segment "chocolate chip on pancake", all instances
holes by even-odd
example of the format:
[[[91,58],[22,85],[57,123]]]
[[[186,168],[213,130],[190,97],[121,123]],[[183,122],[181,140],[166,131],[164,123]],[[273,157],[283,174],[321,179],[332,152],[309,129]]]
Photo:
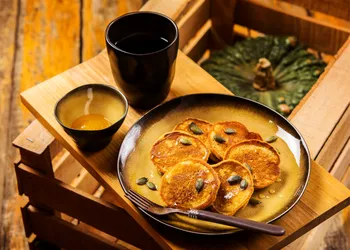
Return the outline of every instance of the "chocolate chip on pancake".
[[[189,134],[183,132],[175,131],[173,132],[167,133],[160,137],[155,143],[151,149],[150,153],[151,159],[154,164],[159,170],[162,173],[164,173],[179,162],[183,161],[185,159],[190,158],[203,160],[207,162],[210,152],[209,150],[202,141],[195,137]]]
[[[280,157],[274,148],[267,143],[259,140],[247,140],[236,144],[230,147],[227,151],[224,158],[227,159],[232,159],[237,161],[243,164],[248,164],[252,168],[252,172],[254,183],[254,189],[260,189],[266,187],[270,185],[276,181],[280,174],[280,169],[279,165],[280,161]]]
[[[192,159],[188,159],[177,164],[164,174],[162,177],[160,188],[160,194],[163,201],[170,207],[189,209],[204,209],[209,206],[215,201],[220,184],[219,178],[211,166],[202,160]]]
[[[217,173],[221,182],[217,197],[212,206],[214,210],[222,214],[229,215],[233,215],[240,209],[246,206],[254,191],[253,182],[253,178],[249,170],[239,162],[232,160],[226,160],[212,166]]]

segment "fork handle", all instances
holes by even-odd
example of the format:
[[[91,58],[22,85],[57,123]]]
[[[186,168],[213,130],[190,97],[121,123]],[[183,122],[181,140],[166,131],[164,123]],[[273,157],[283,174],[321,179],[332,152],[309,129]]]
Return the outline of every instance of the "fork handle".
[[[271,235],[280,236],[285,235],[285,229],[280,226],[250,220],[236,217],[232,216],[228,216],[212,212],[200,210],[189,210],[187,215],[191,218],[198,219],[222,224],[237,227],[243,229],[255,231],[260,232]]]

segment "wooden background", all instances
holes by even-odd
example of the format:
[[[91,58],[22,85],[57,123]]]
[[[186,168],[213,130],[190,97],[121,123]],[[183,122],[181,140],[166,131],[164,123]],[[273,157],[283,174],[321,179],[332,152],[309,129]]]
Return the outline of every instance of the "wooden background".
[[[0,138],[0,249],[28,249],[23,230],[20,212],[17,207],[16,182],[12,164],[16,156],[16,152],[11,144],[14,138],[33,120],[33,116],[20,104],[19,93],[30,87],[94,56],[104,48],[104,31],[107,23],[119,15],[139,9],[145,0],[0,0]],[[316,241],[318,248],[327,249],[332,246],[338,249],[345,249],[350,246],[344,245],[346,234],[349,224],[348,213],[344,212],[326,222],[317,230],[310,233],[315,237],[309,237],[309,246],[314,246]],[[338,17],[349,19],[349,9],[344,8],[344,13],[328,13],[331,15],[342,14]],[[350,170],[342,179],[349,187]],[[343,121],[344,127],[349,121],[349,111]],[[294,249],[300,246],[296,244],[289,249]],[[321,165],[327,165],[325,161]]]
[[[33,116],[20,104],[19,93],[32,86],[92,57],[98,53],[105,47],[104,34],[105,28],[110,21],[116,17],[127,12],[138,10],[143,4],[143,0],[0,0],[0,133],[0,249],[28,249],[25,238],[20,213],[17,207],[16,182],[13,165],[16,153],[11,143],[20,132],[33,120]]]

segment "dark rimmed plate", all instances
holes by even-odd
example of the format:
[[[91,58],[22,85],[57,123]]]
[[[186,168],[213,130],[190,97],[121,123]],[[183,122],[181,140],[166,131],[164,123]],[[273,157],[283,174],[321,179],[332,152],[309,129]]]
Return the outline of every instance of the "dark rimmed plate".
[[[305,142],[301,135],[289,121],[271,109],[259,103],[243,98],[229,95],[215,94],[194,94],[176,98],[158,106],[147,113],[130,128],[121,146],[118,158],[118,177],[124,191],[130,188],[157,203],[162,204],[159,192],[150,190],[145,186],[136,186],[136,179],[145,176],[158,186],[161,177],[149,158],[149,150],[158,137],[167,132],[171,131],[176,124],[189,117],[193,117],[207,120],[211,122],[234,120],[241,122],[251,131],[260,133],[264,139],[272,135],[276,135],[280,138],[271,144],[280,151],[281,165],[281,179],[267,188],[256,191],[253,196],[261,200],[261,204],[257,206],[249,205],[234,216],[248,218],[269,223],[283,216],[298,202],[306,188],[310,173],[310,161],[309,152]],[[167,226],[191,233],[210,235],[216,235],[234,233],[238,229],[231,227],[192,219],[179,215],[165,216],[156,216],[142,210],[149,217]]]

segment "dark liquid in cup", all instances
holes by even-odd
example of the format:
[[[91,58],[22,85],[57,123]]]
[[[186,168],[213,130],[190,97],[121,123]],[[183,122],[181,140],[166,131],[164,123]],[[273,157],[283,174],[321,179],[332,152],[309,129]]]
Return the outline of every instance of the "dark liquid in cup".
[[[137,54],[143,54],[155,52],[160,50],[164,48],[169,45],[169,44],[168,40],[158,35],[153,34],[149,33],[135,33],[116,42],[115,45],[120,49],[127,52]]]

